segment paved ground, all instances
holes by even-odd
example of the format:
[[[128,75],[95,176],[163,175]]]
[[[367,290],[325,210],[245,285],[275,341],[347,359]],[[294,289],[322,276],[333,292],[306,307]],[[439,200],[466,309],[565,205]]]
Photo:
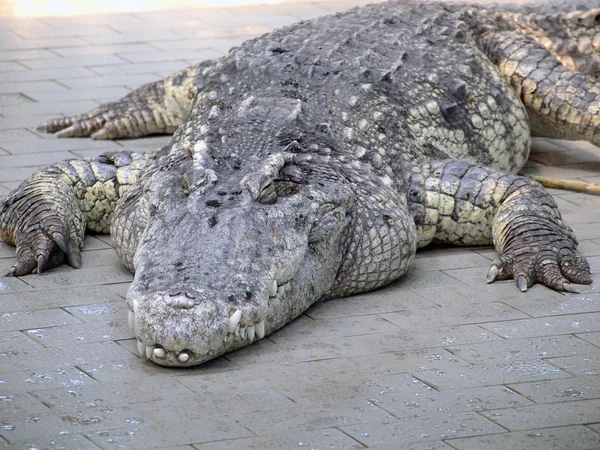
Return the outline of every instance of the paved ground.
[[[494,252],[490,249],[435,249],[419,253],[414,269],[400,282],[375,293],[317,305],[293,323],[257,344],[192,370],[165,369],[138,358],[126,317],[125,295],[131,276],[120,264],[105,237],[88,237],[81,270],[65,267],[36,276],[0,280],[0,445],[9,448],[146,448],[152,446],[187,449],[387,448],[442,449],[600,449],[600,197],[554,191],[558,202],[580,239],[582,252],[589,257],[596,283],[581,295],[563,295],[538,286],[522,295],[510,281],[487,286],[483,281]],[[360,3],[350,1],[258,6],[237,9],[183,10],[70,18],[19,19],[11,17],[6,0],[0,6],[6,17],[0,19],[0,196],[4,196],[38,167],[66,158],[91,156],[109,149],[150,149],[168,140],[164,137],[124,142],[96,142],[84,139],[62,140],[35,132],[35,127],[49,118],[88,110],[101,102],[117,98],[146,81],[155,80],[200,59],[222,55],[229,46],[279,25]],[[600,182],[600,151],[588,144],[538,140],[526,172]],[[9,269],[14,249],[0,242],[0,269]]]

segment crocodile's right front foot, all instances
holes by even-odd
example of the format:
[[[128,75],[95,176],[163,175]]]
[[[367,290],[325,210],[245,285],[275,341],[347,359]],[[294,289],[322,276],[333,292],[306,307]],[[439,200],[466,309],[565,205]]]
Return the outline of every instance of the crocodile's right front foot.
[[[81,264],[81,249],[85,228],[84,220],[73,194],[66,185],[56,182],[52,174],[47,171],[39,171],[18,187],[0,206],[0,237],[9,244],[16,246],[16,262],[5,276],[19,276],[31,273],[40,273],[44,270],[56,267],[65,262],[77,269]]]

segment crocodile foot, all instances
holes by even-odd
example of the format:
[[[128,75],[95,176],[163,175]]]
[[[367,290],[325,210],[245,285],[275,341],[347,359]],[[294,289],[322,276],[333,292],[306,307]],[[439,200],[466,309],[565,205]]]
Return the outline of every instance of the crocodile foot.
[[[506,253],[494,261],[489,270],[486,281],[490,283],[496,280],[514,278],[519,289],[524,292],[533,284],[538,282],[556,290],[576,293],[578,292],[570,283],[585,284],[591,284],[589,263],[573,249],[565,247],[559,250],[550,248],[542,249],[537,246],[529,246],[520,250]]]

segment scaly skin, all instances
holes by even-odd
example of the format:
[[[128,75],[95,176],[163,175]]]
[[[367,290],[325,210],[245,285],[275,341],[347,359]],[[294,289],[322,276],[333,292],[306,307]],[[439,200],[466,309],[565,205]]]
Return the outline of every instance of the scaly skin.
[[[16,276],[58,265],[65,256],[75,265],[85,227],[105,232],[108,220],[119,257],[136,274],[126,299],[140,354],[161,365],[184,366],[198,364],[256,341],[294,319],[316,301],[373,290],[402,276],[411,265],[416,249],[433,241],[465,245],[493,244],[500,254],[490,269],[487,281],[512,277],[521,291],[537,281],[557,290],[573,291],[572,283],[590,283],[589,265],[576,251],[577,241],[549,195],[536,183],[513,174],[523,167],[529,152],[531,122],[534,134],[599,142],[597,85],[595,75],[597,21],[596,0],[580,13],[556,1],[547,6],[500,7],[414,2],[391,2],[297,24],[247,42],[221,59],[205,62],[158,82],[144,86],[118,102],[105,105],[85,115],[49,121],[44,128],[61,136],[130,137],[177,130],[168,146],[146,157],[93,160],[52,167],[33,175],[9,197],[0,210],[0,231],[6,240],[17,245]],[[113,175],[92,179],[89,174],[104,170]]]

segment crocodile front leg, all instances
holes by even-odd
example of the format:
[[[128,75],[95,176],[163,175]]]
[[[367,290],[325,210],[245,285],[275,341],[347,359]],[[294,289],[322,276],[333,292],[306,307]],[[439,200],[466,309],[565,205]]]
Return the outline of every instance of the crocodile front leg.
[[[463,245],[487,245],[493,243],[500,256],[492,265],[487,278],[488,283],[498,279],[514,278],[522,292],[537,281],[558,291],[574,291],[570,283],[591,284],[590,269],[586,260],[576,252],[577,241],[571,229],[562,219],[557,206],[552,197],[537,183],[527,178],[500,171],[468,161],[444,160],[413,167],[408,178],[408,203],[416,222],[419,248],[433,241]]]
[[[58,163],[37,172],[22,183],[0,206],[0,237],[8,243],[16,246],[17,261],[6,275],[18,275],[39,272],[66,262],[77,269],[81,263],[80,251],[86,229],[102,233],[108,233],[113,212],[117,203],[131,185],[137,182],[141,174],[153,161],[151,155],[126,152],[106,153],[94,159],[71,160]]]
[[[59,137],[89,137],[100,140],[106,139],[135,138],[155,134],[171,134],[188,115],[194,98],[198,94],[199,90],[201,72],[213,62],[209,60],[176,73],[160,81],[146,84],[116,102],[111,102],[98,107],[85,114],[51,120],[45,123],[39,130],[54,133]]]

